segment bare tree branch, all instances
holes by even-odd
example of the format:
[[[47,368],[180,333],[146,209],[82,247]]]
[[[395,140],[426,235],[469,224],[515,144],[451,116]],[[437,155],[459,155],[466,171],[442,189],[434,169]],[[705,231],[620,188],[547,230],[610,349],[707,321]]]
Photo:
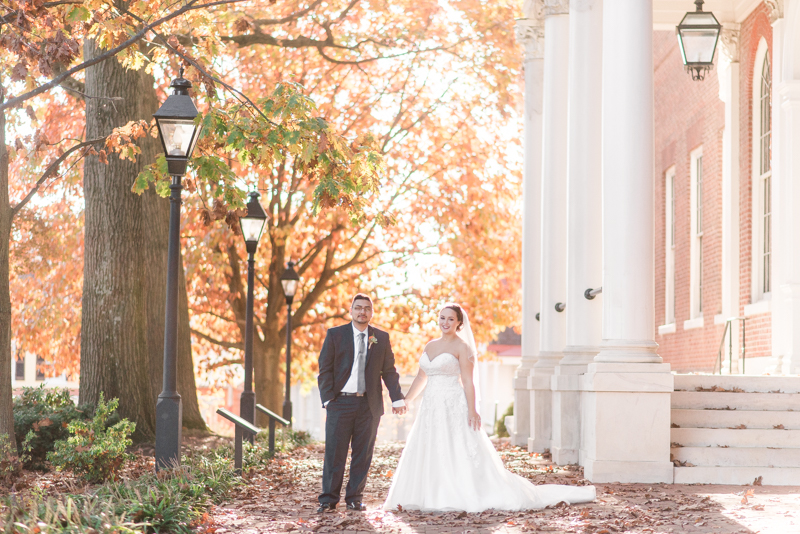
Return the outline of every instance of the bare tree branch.
[[[51,175],[55,173],[60,165],[73,153],[78,150],[104,142],[106,138],[101,138],[95,139],[88,141],[82,142],[70,148],[49,165],[45,171],[37,181],[33,187],[23,199],[15,206],[11,210],[11,220],[25,206],[38,191],[42,185]]]
[[[219,340],[212,337],[192,328],[190,332],[198,337],[218,346],[228,349],[244,350],[244,343],[236,343]]]

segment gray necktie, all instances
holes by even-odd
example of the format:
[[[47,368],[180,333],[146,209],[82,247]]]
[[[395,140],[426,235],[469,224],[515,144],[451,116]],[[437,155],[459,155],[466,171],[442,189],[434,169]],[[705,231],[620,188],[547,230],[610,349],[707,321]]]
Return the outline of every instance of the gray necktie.
[[[358,373],[357,382],[357,392],[361,394],[366,393],[365,376],[366,350],[365,341],[366,333],[360,333],[358,337],[359,337],[357,352]]]

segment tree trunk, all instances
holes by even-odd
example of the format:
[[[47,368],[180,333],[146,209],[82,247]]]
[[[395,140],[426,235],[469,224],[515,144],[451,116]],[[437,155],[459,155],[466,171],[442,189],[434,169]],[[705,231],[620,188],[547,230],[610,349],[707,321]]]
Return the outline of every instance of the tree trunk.
[[[285,383],[282,371],[285,367],[285,362],[282,358],[283,353],[282,348],[285,343],[280,334],[285,334],[285,329],[277,330],[277,335],[268,335],[263,342],[256,336],[253,353],[255,390],[257,402],[263,405],[277,414],[282,415],[282,408],[284,396]],[[257,426],[264,427],[268,425],[268,417],[258,411],[256,422]]]
[[[166,288],[167,257],[169,234],[169,199],[159,197],[151,187],[143,195],[144,224],[145,230],[143,238],[145,257],[143,272],[147,273],[145,277],[147,304],[148,328],[148,349],[150,356],[150,372],[154,402],[162,390]],[[181,254],[181,265],[179,273],[178,324],[178,391],[182,398],[184,427],[203,430],[208,430],[199,410],[194,371],[186,283]]]
[[[150,365],[147,337],[147,319],[142,247],[143,219],[142,198],[131,191],[133,181],[145,164],[155,160],[156,141],[149,137],[141,140],[142,153],[135,163],[109,154],[107,164],[103,164],[97,156],[88,156],[84,163],[85,223],[84,275],[82,307],[80,402],[96,403],[102,391],[106,398],[119,398],[119,414],[136,423],[135,440],[152,440],[155,426],[155,406],[149,373]],[[113,128],[134,120],[151,117],[154,110],[152,95],[153,78],[142,71],[125,70],[114,58],[86,69],[86,136],[91,139],[109,134]],[[93,40],[87,39],[84,45],[84,57],[88,59],[101,53]]]
[[[9,157],[6,145],[5,131],[6,121],[4,112],[0,112],[0,437],[7,435],[12,447],[16,447],[14,431],[11,373],[12,356],[11,351],[11,319],[9,254],[11,217],[11,210],[8,193],[9,183]],[[4,88],[0,85],[0,102],[5,101]]]

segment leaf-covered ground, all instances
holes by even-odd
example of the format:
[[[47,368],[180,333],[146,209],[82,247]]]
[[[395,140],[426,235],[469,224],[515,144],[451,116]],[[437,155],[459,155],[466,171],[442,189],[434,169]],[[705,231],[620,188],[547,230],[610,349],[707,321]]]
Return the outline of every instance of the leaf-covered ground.
[[[228,503],[213,510],[213,521],[208,531],[217,533],[328,532],[366,533],[527,532],[612,534],[617,533],[770,533],[781,534],[800,533],[800,487],[774,487],[598,484],[598,498],[595,503],[524,512],[489,511],[478,514],[455,513],[385,512],[380,509],[387,492],[402,449],[402,443],[379,445],[376,449],[365,496],[366,513],[345,512],[342,505],[335,514],[316,515],[317,498],[321,483],[323,444],[315,444],[278,457],[266,471],[245,474],[250,483],[240,488]],[[588,484],[582,477],[582,469],[557,467],[541,456],[498,441],[497,446],[507,467],[537,484]]]

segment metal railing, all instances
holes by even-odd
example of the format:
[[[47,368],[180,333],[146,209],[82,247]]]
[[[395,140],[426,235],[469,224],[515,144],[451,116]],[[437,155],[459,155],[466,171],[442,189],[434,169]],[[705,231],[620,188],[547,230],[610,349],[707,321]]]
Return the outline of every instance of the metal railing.
[[[285,427],[291,426],[291,422],[279,416],[262,405],[256,403],[256,409],[269,417],[269,452],[274,454],[275,448],[275,439],[276,423],[280,423]]]
[[[719,374],[722,375],[722,356],[725,345],[726,335],[728,342],[729,366],[729,374],[732,374],[733,370],[732,357],[733,353],[732,346],[732,339],[733,335],[731,323],[735,321],[741,321],[741,374],[745,374],[746,344],[746,317],[733,317],[725,320],[725,327],[718,352],[718,357],[714,369],[715,374],[719,368]]]
[[[242,468],[242,447],[242,443],[245,432],[250,436],[254,436],[262,430],[238,416],[223,408],[220,408],[215,412],[235,424],[234,449],[234,465],[236,474],[241,476]]]

